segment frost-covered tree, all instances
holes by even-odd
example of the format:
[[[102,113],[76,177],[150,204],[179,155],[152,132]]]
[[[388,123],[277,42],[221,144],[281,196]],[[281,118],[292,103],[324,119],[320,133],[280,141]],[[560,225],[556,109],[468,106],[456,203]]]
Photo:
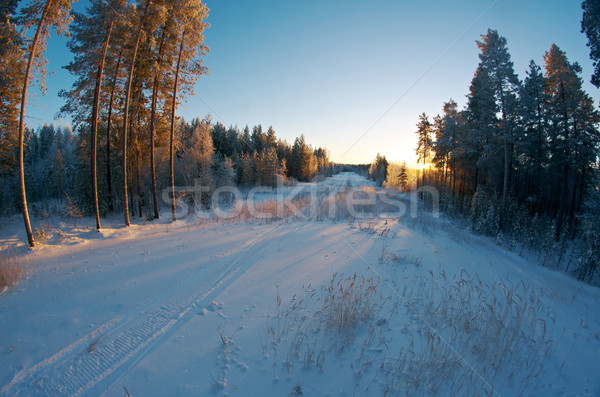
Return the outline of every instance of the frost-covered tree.
[[[482,41],[477,41],[477,45],[481,52],[479,56],[481,69],[485,69],[490,79],[493,89],[494,97],[500,112],[499,137],[504,147],[504,166],[502,190],[502,205],[499,225],[502,229],[510,185],[512,154],[517,113],[517,94],[520,88],[520,83],[515,73],[505,38],[499,35],[497,31],[488,29],[487,35],[481,35]]]
[[[519,108],[523,132],[518,143],[523,155],[521,161],[522,165],[525,170],[525,185],[522,189],[525,198],[533,194],[537,205],[541,204],[541,200],[543,177],[542,172],[546,168],[548,157],[548,127],[546,110],[547,97],[545,91],[546,81],[539,66],[532,60],[529,65],[527,76],[524,81],[520,96],[520,104]]]
[[[137,11],[131,15],[132,19],[138,21],[136,30],[131,32],[133,43],[129,57],[128,75],[125,87],[125,97],[123,109],[122,140],[122,172],[123,194],[123,200],[124,222],[126,226],[130,225],[129,211],[128,182],[128,132],[130,127],[129,123],[130,105],[132,88],[132,84],[134,77],[134,73],[140,41],[142,37],[143,29],[147,14],[153,0],[145,0],[140,13],[136,7],[133,11]]]
[[[183,152],[182,172],[187,186],[194,186],[201,187],[204,191],[199,193],[199,200],[194,204],[201,206],[208,207],[210,200],[210,193],[215,189],[215,183],[213,175],[214,155],[214,148],[211,133],[211,127],[210,118],[206,118],[194,128],[189,139],[186,143]]]
[[[594,107],[592,99],[582,90],[581,67],[576,63],[570,64],[565,53],[553,44],[551,48],[544,56],[546,71],[545,75],[546,81],[547,109],[549,116],[549,148],[552,161],[549,170],[552,174],[554,183],[553,206],[557,222],[557,229],[559,233],[565,223],[572,227],[575,221],[575,215],[580,209],[591,167],[595,164],[600,154],[600,135],[598,129],[600,116]]]
[[[204,43],[204,31],[209,25],[204,21],[208,15],[208,7],[199,0],[181,0],[176,3],[173,9],[174,19],[178,28],[178,50],[174,70],[174,78],[172,94],[170,100],[171,113],[170,117],[171,123],[170,128],[169,151],[170,176],[171,194],[175,197],[174,164],[175,123],[177,103],[181,97],[193,93],[193,86],[197,79],[209,71],[203,65],[202,57],[208,52],[208,48]],[[176,205],[174,199],[172,205],[172,219],[176,221]]]
[[[228,156],[223,156],[219,153],[215,153],[214,160],[213,168],[213,172],[214,182],[216,187],[231,186],[235,186],[236,177],[236,173],[233,162]]]
[[[73,12],[74,20],[71,27],[72,36],[68,43],[68,47],[74,55],[74,59],[64,68],[78,77],[70,91],[61,91],[60,95],[66,99],[67,103],[63,106],[62,111],[74,115],[75,126],[89,126],[91,136],[90,140],[91,162],[91,187],[94,200],[94,210],[97,230],[101,228],[98,200],[97,169],[97,142],[100,107],[100,101],[106,61],[115,25],[119,22],[125,10],[125,0],[92,0],[85,13]]]
[[[276,151],[274,147],[268,145],[261,153],[259,157],[258,171],[259,181],[260,185],[274,187],[277,183],[277,178],[279,161],[278,160]]]
[[[295,140],[291,152],[290,160],[288,164],[290,176],[302,181],[309,181],[318,173],[318,162],[311,147],[306,142],[304,135],[303,134]]]
[[[389,164],[385,156],[381,156],[378,152],[376,157],[370,167],[369,172],[369,178],[376,182],[378,186],[381,186],[387,177],[388,169]]]
[[[408,186],[408,169],[405,161],[400,166],[400,168],[397,176],[396,176],[398,180],[398,184],[402,192],[407,192]]]

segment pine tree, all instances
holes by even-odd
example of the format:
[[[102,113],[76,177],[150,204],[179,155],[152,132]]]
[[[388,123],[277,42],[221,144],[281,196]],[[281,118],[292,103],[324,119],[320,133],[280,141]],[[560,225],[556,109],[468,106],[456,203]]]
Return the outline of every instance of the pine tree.
[[[274,147],[268,147],[262,151],[259,157],[259,161],[258,172],[260,181],[259,181],[262,186],[275,187],[277,182],[276,177],[278,170],[278,161],[276,152]]]
[[[65,191],[65,167],[62,154],[60,148],[57,148],[53,165],[52,170],[53,181],[52,185],[54,189],[56,195],[60,197],[62,203],[62,195]]]
[[[398,181],[398,185],[403,193],[408,191],[408,170],[405,160],[400,166],[400,168],[399,172],[397,176]]]
[[[240,181],[242,185],[251,186],[255,184],[255,179],[256,163],[253,157],[246,152],[243,152],[241,159],[241,177]]]
[[[287,166],[287,162],[285,158],[281,158],[281,159],[278,165],[277,172],[277,178],[281,178],[282,182],[286,180],[286,178],[288,171]]]
[[[303,134],[295,140],[291,152],[289,164],[289,172],[291,177],[294,177],[301,181],[309,181],[318,173],[318,164],[317,159],[312,149],[306,142],[304,135]]]
[[[432,125],[429,121],[428,116],[423,112],[419,117],[419,121],[417,124],[417,129],[416,133],[418,137],[417,140],[417,148],[414,150],[417,155],[417,164],[422,164],[422,173],[421,186],[424,186],[425,180],[425,166],[430,162],[432,155],[432,150],[433,146],[432,135],[433,130]]]
[[[180,77],[183,77],[181,83],[183,87],[181,91],[191,94],[193,90],[192,88],[197,78],[203,74],[207,73],[207,69],[202,65],[202,61],[198,56],[205,55],[208,51],[208,47],[202,44],[204,40],[203,32],[209,25],[204,21],[208,14],[208,8],[198,0],[184,0],[177,2],[175,20],[180,28],[180,36],[179,47],[175,69],[173,88],[173,92],[171,98],[171,120],[169,148],[170,180],[172,197],[175,198],[174,177],[174,147],[175,121],[176,109],[179,93]],[[176,221],[176,205],[173,198],[172,208],[172,220]]]
[[[91,171],[92,193],[94,201],[94,211],[96,218],[96,229],[101,228],[98,201],[97,170],[97,149],[98,119],[105,65],[114,27],[124,10],[125,4],[123,0],[112,0],[108,3],[102,0],[93,0],[85,14],[74,12],[74,21],[71,28],[73,34],[68,43],[68,47],[75,55],[74,60],[65,68],[78,77],[70,91],[62,91],[61,95],[68,101],[62,110],[69,113],[76,113],[75,124],[83,124],[90,125],[91,133]]]
[[[153,23],[159,27],[155,29],[153,27],[149,28],[156,31],[155,35],[149,34],[149,37],[153,37],[154,45],[150,50],[151,61],[152,85],[149,135],[150,143],[150,173],[152,188],[154,218],[160,218],[159,210],[156,175],[155,144],[159,120],[157,116],[159,102],[165,103],[169,94],[167,90],[172,83],[172,77],[168,71],[169,62],[174,59],[178,50],[179,32],[181,28],[177,23],[185,23],[185,21],[176,21],[177,14],[168,11],[177,6],[177,2],[171,4],[173,0],[168,0],[154,14],[152,18]]]
[[[134,78],[134,70],[136,63],[137,54],[142,34],[142,31],[148,10],[152,0],[146,0],[142,14],[136,15],[139,19],[139,24],[137,29],[137,33],[133,36],[135,39],[130,57],[130,63],[127,80],[123,114],[122,141],[122,170],[124,222],[126,226],[130,226],[128,195],[128,180],[127,171],[128,165],[127,154],[127,150],[129,123],[130,122],[129,117],[132,83]]]
[[[52,27],[59,36],[67,33],[67,27],[71,20],[69,12],[71,7],[71,0],[33,0],[29,5],[21,10],[20,23],[26,33],[32,26],[37,26],[31,43],[27,49],[28,58],[21,95],[21,104],[18,129],[19,143],[18,151],[19,159],[19,171],[20,191],[24,221],[28,242],[31,247],[35,245],[28,212],[25,184],[24,161],[23,149],[24,143],[24,124],[25,110],[32,66],[37,68],[41,76],[40,87],[45,93],[45,61],[43,57],[46,46],[46,40]]]
[[[524,191],[524,195],[534,194],[536,203],[540,206],[542,198],[542,171],[546,168],[546,164],[548,159],[548,131],[546,109],[547,97],[545,91],[545,86],[546,82],[539,66],[532,59],[520,95],[520,113],[523,132],[519,143],[524,155],[523,165],[526,170],[526,178]]]
[[[235,182],[236,174],[233,161],[227,156],[223,156],[219,153],[215,153],[214,157],[213,170],[214,183],[216,187],[230,186],[234,186]]]
[[[275,148],[277,144],[277,138],[274,130],[272,126],[269,126],[265,138],[265,143],[266,147],[270,147]]]
[[[253,127],[252,133],[250,139],[251,139],[251,143],[253,150],[257,153],[261,153],[265,146],[265,138],[264,134],[262,130],[262,125],[258,125]]]
[[[387,172],[389,164],[386,158],[377,153],[376,157],[370,167],[369,172],[369,177],[376,182],[378,186],[381,186],[386,179],[387,175]]]
[[[202,123],[194,128],[188,147],[184,151],[184,157],[187,163],[187,175],[188,179],[187,184],[190,185],[194,184],[199,186],[206,190],[201,193],[197,205],[208,207],[210,200],[210,193],[214,190],[215,182],[213,177],[214,153],[214,148],[211,133],[211,129],[210,118],[205,118]]]
[[[492,82],[486,68],[479,64],[470,85],[467,105],[464,114],[465,128],[464,141],[462,145],[464,152],[463,158],[464,166],[470,171],[470,193],[475,193],[480,186],[496,185],[496,181],[502,180],[502,160],[496,155],[503,149],[497,138],[499,121],[497,117],[498,108],[494,96],[494,90]]]
[[[585,187],[586,174],[589,174],[590,168],[597,160],[600,151],[598,147],[600,139],[597,127],[600,118],[593,105],[593,101],[582,89],[582,80],[578,75],[582,70],[577,63],[571,64],[564,53],[555,44],[544,56],[546,71],[546,94],[548,98],[547,105],[549,117],[549,132],[550,138],[549,147],[552,159],[550,170],[558,183],[555,187],[554,213],[557,220],[557,233],[560,233],[565,222],[572,227],[575,221],[575,213],[580,209]]]
[[[455,193],[455,186],[456,172],[458,160],[458,149],[461,133],[463,121],[462,120],[463,116],[458,110],[458,104],[451,99],[443,105],[443,113],[440,117],[436,118],[434,126],[435,129],[436,141],[432,144],[435,151],[434,160],[438,168],[443,165],[445,171],[442,178],[444,187],[446,185],[448,173],[451,178],[451,190],[453,197]]]
[[[504,146],[504,168],[502,190],[502,203],[500,221],[500,228],[504,227],[503,223],[508,199],[512,157],[512,151],[514,142],[515,122],[517,103],[516,95],[519,90],[520,83],[514,71],[512,62],[507,47],[506,39],[499,35],[497,31],[489,29],[486,35],[482,37],[482,41],[476,41],[481,52],[480,56],[480,66],[487,71],[493,86],[494,94],[501,116],[499,132]]]
[[[18,141],[17,129],[18,125],[18,109],[22,85],[21,76],[24,70],[23,52],[21,38],[17,31],[17,26],[12,19],[16,11],[18,0],[7,0],[0,8],[0,171],[9,172],[13,170],[16,164],[16,159],[14,154]]]

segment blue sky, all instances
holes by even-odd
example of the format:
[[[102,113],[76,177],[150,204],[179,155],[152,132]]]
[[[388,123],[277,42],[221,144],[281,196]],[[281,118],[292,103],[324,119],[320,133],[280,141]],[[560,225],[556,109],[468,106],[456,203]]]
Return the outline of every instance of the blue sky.
[[[205,61],[211,72],[198,81],[194,94],[178,111],[186,120],[211,113],[214,120],[227,125],[273,127],[278,136],[289,141],[303,133],[311,145],[329,148],[333,161],[344,163],[370,163],[379,152],[392,161],[413,161],[417,118],[423,111],[431,117],[441,112],[442,103],[452,98],[464,107],[469,85],[479,60],[475,41],[491,27],[505,37],[519,77],[523,79],[531,58],[543,66],[543,55],[554,42],[564,51],[571,62],[577,61],[583,66],[584,89],[599,103],[600,91],[588,83],[592,70],[586,38],[580,31],[581,9],[579,0],[485,0],[427,1],[417,2],[382,0],[363,2],[351,0],[294,1],[282,0],[205,0],[210,10],[208,21],[212,26],[206,31],[206,43],[211,50]],[[48,70],[56,73],[47,77],[48,91],[46,97],[36,94],[27,111],[29,125],[35,127],[45,122],[68,123],[53,118],[63,102],[57,95],[59,89],[71,87],[72,79],[61,67],[71,59],[63,40],[51,37],[48,48]],[[87,3],[81,0],[73,6],[80,11]]]

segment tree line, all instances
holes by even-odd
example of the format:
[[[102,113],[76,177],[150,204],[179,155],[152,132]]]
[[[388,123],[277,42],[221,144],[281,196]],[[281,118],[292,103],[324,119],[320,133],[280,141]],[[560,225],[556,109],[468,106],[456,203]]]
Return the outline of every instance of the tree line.
[[[453,99],[443,104],[441,113],[431,119],[424,113],[420,115],[416,132],[418,139],[416,153],[422,170],[417,186],[433,185],[443,193],[443,204],[447,210],[471,216],[473,229],[489,234],[522,235],[532,222],[544,224],[546,229],[551,229],[551,240],[585,238],[591,234],[600,239],[597,215],[600,203],[598,196],[599,183],[598,162],[600,154],[600,114],[591,97],[583,90],[580,64],[569,61],[566,54],[555,44],[543,55],[543,68],[531,60],[525,78],[522,82],[514,71],[506,39],[493,30],[488,30],[477,43],[480,59],[469,88],[466,106],[461,110]],[[598,243],[594,242],[583,249],[586,255],[597,248]],[[597,250],[592,256],[594,270],[599,265]],[[580,275],[583,279],[589,276],[587,264]]]
[[[264,132],[262,125],[240,129],[235,126],[226,127],[219,122],[214,123],[209,115],[202,119],[196,118],[189,122],[180,119],[175,127],[177,140],[174,155],[174,173],[175,185],[179,187],[193,187],[198,184],[207,188],[206,198],[219,187],[226,186],[252,187],[256,186],[277,187],[279,177],[281,182],[308,181],[318,175],[330,176],[334,170],[327,149],[310,147],[302,134],[291,144],[277,137],[272,126]],[[24,149],[25,181],[28,188],[28,194],[35,216],[55,211],[57,203],[62,205],[67,195],[75,200],[83,212],[94,214],[94,199],[91,187],[90,134],[74,134],[70,128],[45,124],[36,130],[25,128]],[[111,150],[104,139],[100,139],[98,145],[98,199],[100,216],[104,217],[122,207],[121,178],[120,159],[110,155]],[[129,201],[130,215],[154,217],[149,162],[150,152],[146,147],[141,150],[139,165],[136,156],[131,167]],[[0,196],[0,214],[9,215],[18,212],[18,182],[15,176],[15,161],[0,173],[0,182],[4,187]],[[170,185],[169,148],[166,142],[157,142],[155,149],[157,184],[160,191]],[[210,201],[204,201],[194,204],[208,206]],[[118,142],[111,142],[112,150],[116,150]]]
[[[274,185],[277,175],[305,180],[330,168],[327,150],[313,149],[301,135],[292,146],[278,139],[272,128],[265,132],[258,126],[240,131],[235,127],[226,128],[208,118],[187,123],[177,116],[177,105],[192,93],[197,79],[208,72],[202,58],[210,50],[204,43],[204,30],[209,26],[206,20],[209,10],[201,0],[91,0],[88,8],[82,13],[71,10],[71,0],[33,0],[19,7],[19,0],[5,0],[0,7],[0,175],[6,186],[4,197],[17,191],[29,245],[35,244],[30,222],[27,198],[40,199],[57,198],[70,189],[82,207],[95,215],[97,229],[101,228],[100,216],[122,209],[125,224],[130,225],[130,215],[149,208],[153,219],[160,216],[159,191],[170,186],[172,219],[176,219],[175,186],[189,184],[191,178],[211,186],[227,183]],[[46,43],[51,31],[69,37],[68,46],[75,58],[65,67],[76,79],[71,88],[62,90],[59,95],[66,100],[60,113],[71,117],[74,131],[44,126],[38,131],[26,129],[25,120],[28,88],[37,81],[44,92]],[[39,194],[38,187],[51,170],[54,187]],[[2,210],[14,210],[7,198],[3,198]],[[50,134],[55,146],[47,145]],[[40,164],[50,164],[36,172]],[[56,176],[64,173],[65,180]]]

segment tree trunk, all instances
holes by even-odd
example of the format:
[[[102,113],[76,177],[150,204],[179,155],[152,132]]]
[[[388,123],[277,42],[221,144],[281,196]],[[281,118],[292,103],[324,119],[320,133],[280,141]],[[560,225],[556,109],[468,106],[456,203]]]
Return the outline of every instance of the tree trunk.
[[[537,166],[537,173],[536,194],[539,195],[538,200],[538,208],[540,208],[542,204],[542,144],[543,140],[542,119],[542,115],[541,104],[542,103],[538,102],[538,138],[536,166]]]
[[[26,69],[22,93],[19,126],[19,144],[18,151],[20,191],[24,223],[27,237],[30,247],[35,247],[35,242],[33,236],[27,206],[24,169],[24,119],[28,88],[31,69],[35,56],[40,35],[52,0],[47,0],[34,37],[33,39]]]
[[[425,161],[423,161],[423,165],[421,181],[421,187],[422,189],[425,185]],[[423,189],[420,194],[421,194],[421,198],[423,201],[424,197],[424,194]]]
[[[583,200],[583,196],[585,191],[585,166],[582,169],[577,202],[576,210],[576,214],[580,213]],[[575,215],[571,231],[571,239],[574,239],[576,235],[579,222],[577,215]]]
[[[122,51],[121,49],[118,59],[115,72],[114,83],[112,87],[110,96],[108,113],[107,128],[106,148],[107,164],[107,175],[106,173],[107,183],[108,207],[110,213],[114,210],[113,199],[112,185],[111,164],[111,130],[112,114],[115,90],[116,90],[118,75],[122,58]]]
[[[569,180],[569,167],[565,163],[564,170],[564,177],[562,190],[561,195],[561,199],[558,205],[559,205],[560,209],[558,214],[557,223],[557,229],[556,231],[558,236],[560,232],[567,217],[568,190]]]
[[[111,21],[110,25],[109,25],[105,41],[103,44],[102,53],[102,57],[99,65],[97,74],[92,113],[92,120],[91,155],[92,183],[94,202],[94,206],[96,221],[96,226],[97,230],[101,230],[98,200],[97,177],[97,122],[101,88],[102,84],[103,73],[106,55],[110,39],[113,26],[113,21]]]
[[[133,48],[133,52],[130,65],[125,98],[123,128],[123,158],[122,162],[123,172],[123,184],[124,222],[126,226],[130,225],[128,202],[127,164],[127,134],[128,128],[129,106],[134,68],[142,30],[145,17],[151,1],[147,0],[143,13],[140,20],[140,24],[137,33],[136,42]]]
[[[502,200],[500,217],[499,222],[499,229],[501,230],[505,227],[504,222],[506,214],[506,208],[508,192],[509,187],[510,169],[510,161],[511,155],[510,150],[510,146],[508,140],[509,134],[503,121],[504,137],[504,174],[503,179]]]
[[[451,170],[452,178],[452,199],[454,200],[455,195],[455,191],[456,173],[456,168],[455,159],[453,159],[452,164]]]
[[[175,115],[177,99],[177,93],[179,76],[186,31],[185,33],[185,29],[182,34],[181,42],[178,56],[175,79],[174,83],[173,96],[172,112],[171,117],[170,140],[170,177],[172,200],[172,220],[176,222],[176,203],[175,196],[174,173],[174,152],[173,154],[174,137]]]
[[[163,31],[159,48],[159,57],[153,84],[153,88],[151,106],[150,131],[150,151],[151,171],[152,189],[154,212],[154,218],[159,219],[159,211],[157,189],[156,179],[155,160],[154,154],[155,150],[155,144],[154,140],[155,132],[155,124],[156,106],[159,84],[159,79],[161,72],[162,54],[163,56],[163,47],[166,34],[166,28],[163,28]]]
[[[141,151],[138,145],[136,156],[136,170],[137,192],[138,214],[139,218],[143,218],[142,192],[141,183]]]

